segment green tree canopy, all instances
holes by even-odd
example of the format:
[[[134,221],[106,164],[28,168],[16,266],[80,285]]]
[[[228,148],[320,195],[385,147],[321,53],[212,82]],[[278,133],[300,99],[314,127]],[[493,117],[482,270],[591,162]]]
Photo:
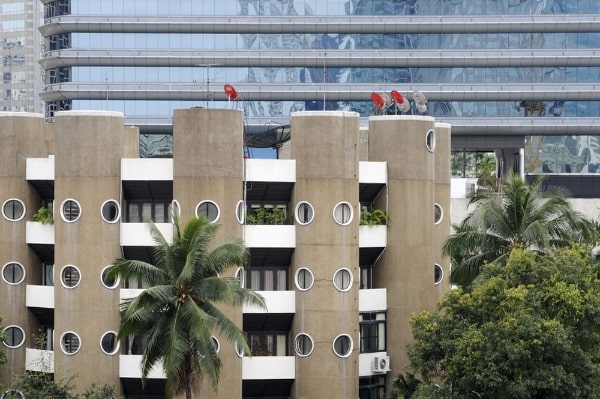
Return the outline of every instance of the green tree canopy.
[[[1,348],[0,350],[0,364],[3,364],[7,362],[6,354]],[[1,324],[2,320],[2,316],[0,316],[0,343],[3,342],[4,342],[4,327],[3,329]]]
[[[592,225],[583,215],[573,210],[567,200],[566,192],[558,187],[544,187],[542,178],[538,178],[529,186],[517,175],[513,174],[502,183],[500,193],[488,188],[480,189],[471,195],[469,203],[474,208],[461,223],[453,226],[455,232],[446,241],[443,248],[444,253],[451,257],[453,263],[451,281],[466,287],[478,276],[482,265],[494,261],[504,262],[514,246],[518,245],[532,250],[543,251],[554,245],[566,245],[572,240],[579,241],[590,240],[592,233]]]
[[[417,313],[411,319],[415,342],[409,349],[409,357],[414,368],[426,382],[437,382],[440,386],[438,392],[441,397],[464,398],[514,399],[537,398],[553,399],[566,398],[600,398],[600,284],[598,263],[592,263],[590,251],[579,243],[571,248],[555,248],[545,255],[521,248],[514,248],[505,266],[495,263],[483,268],[483,278],[476,280],[470,293],[459,288],[449,292],[443,297],[438,311]]]
[[[225,271],[232,267],[244,265],[248,252],[240,240],[227,240],[217,246],[211,245],[218,225],[209,223],[203,218],[196,218],[189,221],[182,231],[177,217],[174,217],[174,241],[170,244],[154,224],[149,224],[156,244],[154,251],[155,264],[135,260],[115,259],[110,275],[114,277],[119,276],[125,280],[133,277],[143,282],[149,287],[138,296],[124,302],[121,308],[121,320],[118,338],[123,339],[129,335],[144,331],[148,343],[142,358],[143,382],[153,366],[161,361],[166,375],[165,393],[168,399],[182,392],[189,399],[202,376],[206,377],[216,392],[221,363],[213,343],[212,334],[220,334],[246,352],[250,353],[244,333],[216,305],[239,306],[246,303],[264,307],[264,300],[257,294],[242,287],[238,278],[224,277]]]

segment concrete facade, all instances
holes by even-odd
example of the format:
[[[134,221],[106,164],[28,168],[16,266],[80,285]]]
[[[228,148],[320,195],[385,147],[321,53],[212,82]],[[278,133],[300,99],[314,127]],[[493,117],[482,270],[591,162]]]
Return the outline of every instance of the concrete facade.
[[[130,398],[163,396],[164,376],[159,368],[151,373],[147,388],[151,391],[142,394],[139,363],[144,344],[142,335],[130,337],[116,348],[107,343],[119,327],[118,302],[142,287],[134,281],[107,282],[102,279],[103,270],[118,256],[148,261],[152,243],[144,220],[151,219],[169,236],[172,225],[167,210],[176,205],[184,222],[201,212],[220,225],[217,240],[234,237],[244,240],[251,256],[244,270],[230,270],[242,279],[246,287],[260,291],[267,303],[267,311],[249,308],[224,310],[247,333],[253,356],[240,356],[226,340],[216,335],[224,365],[218,395],[204,385],[201,396],[224,398],[381,398],[399,373],[407,371],[406,345],[411,341],[409,314],[434,307],[441,294],[449,289],[449,262],[441,256],[441,244],[450,232],[450,126],[424,116],[371,116],[368,128],[360,127],[358,113],[337,111],[293,113],[291,119],[292,137],[277,159],[247,159],[243,157],[244,112],[237,110],[190,108],[174,112],[173,159],[139,159],[138,128],[124,126],[123,115],[115,112],[66,111],[57,113],[53,123],[45,123],[42,115],[0,113],[0,137],[4,139],[0,196],[3,207],[14,212],[12,198],[25,204],[25,214],[16,220],[1,217],[0,253],[2,269],[0,312],[3,327],[19,327],[25,340],[7,348],[9,363],[0,367],[1,383],[7,384],[14,373],[38,369],[46,354],[52,359],[42,371],[53,372],[57,380],[76,374],[78,391],[94,383],[116,386],[118,392]],[[361,214],[375,210],[382,210],[389,218],[386,224],[362,225]],[[42,225],[31,217],[42,205],[54,210],[54,225]],[[34,338],[40,329],[49,341],[41,348]],[[15,272],[12,263],[19,263],[26,274],[22,280]],[[271,215],[271,219],[258,220],[258,215]]]

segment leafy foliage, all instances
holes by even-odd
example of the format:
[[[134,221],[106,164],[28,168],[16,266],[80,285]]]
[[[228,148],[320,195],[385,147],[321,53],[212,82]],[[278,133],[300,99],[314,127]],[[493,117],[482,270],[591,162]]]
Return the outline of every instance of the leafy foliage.
[[[592,236],[591,223],[580,214],[572,209],[567,201],[565,192],[559,188],[545,188],[541,178],[536,179],[531,185],[526,184],[518,175],[512,174],[502,185],[502,192],[498,193],[490,189],[480,189],[470,197],[469,206],[476,206],[461,223],[453,226],[455,232],[446,241],[443,249],[445,254],[451,257],[453,264],[451,279],[453,283],[467,286],[479,275],[482,265],[494,261],[504,262],[512,249],[517,245],[533,250],[544,251],[554,245],[566,245],[572,240],[579,241],[589,240]]]
[[[0,364],[3,364],[7,362],[6,354],[1,348],[0,350]],[[3,342],[4,340],[4,329],[0,324],[0,342]],[[2,322],[2,318],[0,315],[0,323]]]
[[[361,212],[360,225],[386,225],[389,219],[388,215],[384,211],[377,209],[372,211],[364,210]]]
[[[50,224],[50,225],[54,224],[54,221],[52,211],[46,207],[42,207],[38,209],[38,210],[33,216],[33,220],[37,222],[39,222],[43,224]]]
[[[123,302],[121,309],[121,320],[118,338],[123,339],[129,335],[144,331],[148,344],[142,356],[142,373],[144,382],[153,366],[162,361],[166,377],[165,395],[169,398],[184,392],[187,398],[191,398],[191,392],[199,383],[201,377],[206,377],[216,392],[221,364],[212,341],[211,335],[219,333],[229,341],[236,344],[247,353],[250,353],[244,332],[219,310],[216,304],[239,306],[246,303],[264,307],[264,301],[258,294],[241,287],[238,278],[222,277],[228,268],[244,265],[248,253],[240,240],[228,240],[213,248],[211,244],[218,226],[207,222],[204,218],[191,219],[181,230],[178,218],[175,213],[173,244],[169,243],[153,223],[149,224],[156,244],[154,251],[155,264],[135,260],[119,259],[114,261],[110,277],[120,276],[124,280],[134,277],[148,286],[139,296]]]
[[[494,263],[483,268],[482,278],[474,282],[471,293],[460,288],[447,293],[442,300],[438,311],[415,314],[411,320],[415,342],[408,351],[413,367],[428,382],[437,381],[440,385],[439,394],[448,396],[451,390],[453,398],[577,398],[600,398],[600,284],[598,263],[592,263],[589,250],[579,243],[571,248],[555,248],[545,255],[518,247],[512,250],[505,265]]]
[[[250,225],[289,225],[293,224],[293,214],[287,213],[284,209],[276,207],[272,208],[262,208],[262,207],[253,210],[246,215],[246,223]]]

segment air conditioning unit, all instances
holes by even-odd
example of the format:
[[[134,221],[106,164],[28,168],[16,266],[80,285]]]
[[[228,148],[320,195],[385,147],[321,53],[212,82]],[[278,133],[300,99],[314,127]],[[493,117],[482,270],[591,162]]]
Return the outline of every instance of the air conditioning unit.
[[[372,367],[372,371],[378,373],[382,373],[389,372],[390,370],[390,357],[388,356],[378,356],[373,358]]]

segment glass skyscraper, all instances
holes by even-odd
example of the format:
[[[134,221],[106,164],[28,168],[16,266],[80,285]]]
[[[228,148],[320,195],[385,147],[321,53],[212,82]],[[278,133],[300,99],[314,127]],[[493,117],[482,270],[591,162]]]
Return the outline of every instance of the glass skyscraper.
[[[41,69],[37,61],[41,54],[41,38],[39,33],[36,29],[41,21],[41,4],[35,1],[17,0],[0,0],[0,14],[2,18],[0,22],[0,55],[2,59],[2,75],[0,103],[0,111],[37,112],[42,112],[42,105],[38,94],[41,84]]]
[[[197,106],[217,108],[243,107],[249,124],[259,127],[274,122],[285,123],[291,112],[303,110],[354,110],[365,116],[375,113],[407,113],[426,114],[453,125],[453,148],[522,148],[523,136],[600,134],[600,89],[600,3],[592,0],[174,0],[56,0],[44,2],[45,22],[40,31],[45,39],[45,53],[41,63],[46,71],[44,90],[41,95],[49,118],[58,110],[98,109],[124,112],[127,122],[139,126],[145,139],[144,156],[161,156],[168,152],[172,110]],[[389,100],[391,89],[402,93],[411,107],[399,109]],[[233,104],[222,90],[225,83],[232,84],[241,97]],[[416,107],[412,97],[415,90],[426,95],[427,107]],[[374,91],[386,100],[383,109],[378,109],[370,98]],[[496,144],[489,144],[490,137],[496,138]]]

